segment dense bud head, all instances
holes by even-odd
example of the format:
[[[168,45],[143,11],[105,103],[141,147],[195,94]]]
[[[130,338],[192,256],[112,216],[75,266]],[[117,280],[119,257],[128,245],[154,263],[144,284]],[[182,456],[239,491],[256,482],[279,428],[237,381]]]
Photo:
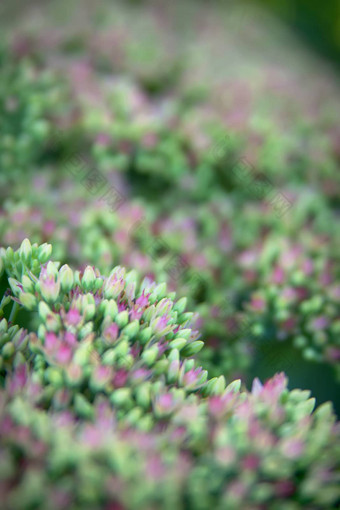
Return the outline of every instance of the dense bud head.
[[[41,267],[39,278],[33,277],[34,293],[22,292],[23,282],[27,286],[31,281],[26,273],[18,280],[10,277],[10,284],[22,307],[30,311],[37,311],[38,323],[33,324],[37,333],[31,332],[32,359],[27,351],[27,362],[33,363],[35,378],[43,385],[46,378],[52,386],[67,392],[72,388],[82,396],[70,406],[76,406],[76,413],[86,416],[85,400],[91,401],[102,393],[113,403],[121,402],[119,389],[129,389],[129,405],[121,407],[119,420],[132,422],[138,427],[139,419],[130,416],[131,406],[136,406],[142,397],[143,405],[138,413],[142,417],[155,412],[151,400],[140,395],[137,389],[140,384],[148,383],[152,395],[153,383],[161,380],[171,388],[181,387],[188,394],[201,390],[206,382],[206,374],[191,358],[187,360],[180,371],[181,359],[190,357],[201,349],[203,342],[195,340],[196,336],[189,326],[191,317],[178,323],[178,310],[183,309],[184,301],[180,300],[179,305],[170,297],[166,297],[166,287],[162,284],[158,286],[150,284],[139,286],[136,273],[126,273],[124,268],[118,267],[112,270],[108,277],[103,276],[91,266],[87,266],[83,273],[73,271],[65,264],[58,270],[58,265],[51,261]],[[6,360],[13,354],[11,348],[6,347]],[[99,281],[103,284],[96,287],[95,281]],[[52,398],[49,405],[55,406]],[[35,365],[37,357],[41,360]]]

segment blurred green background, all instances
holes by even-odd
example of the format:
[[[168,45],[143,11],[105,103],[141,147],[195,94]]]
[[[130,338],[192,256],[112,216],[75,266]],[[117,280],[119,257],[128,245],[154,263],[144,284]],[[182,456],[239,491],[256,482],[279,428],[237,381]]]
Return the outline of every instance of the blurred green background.
[[[263,7],[271,12],[287,25],[303,40],[315,51],[328,59],[335,66],[339,69],[340,63],[340,0],[327,0],[323,3],[318,0],[237,0],[197,0],[197,2],[205,4],[215,2],[221,3],[243,9],[242,4],[251,6],[256,5]],[[18,15],[22,15],[24,10],[44,4],[52,3],[56,0],[2,0],[0,7],[0,22],[5,22],[14,16]],[[146,0],[123,0],[123,3],[142,3]],[[161,5],[164,0],[154,0],[152,3]],[[178,0],[182,3],[184,0]]]
[[[323,3],[318,0],[257,0],[258,3],[268,8],[294,29],[296,33],[310,45],[313,49],[329,59],[338,67],[340,63],[340,4],[339,0],[327,0]]]

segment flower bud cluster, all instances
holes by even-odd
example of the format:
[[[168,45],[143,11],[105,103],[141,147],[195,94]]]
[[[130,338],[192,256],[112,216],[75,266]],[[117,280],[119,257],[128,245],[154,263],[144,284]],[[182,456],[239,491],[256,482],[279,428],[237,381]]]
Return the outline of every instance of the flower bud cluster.
[[[339,429],[329,404],[322,405],[313,414],[314,400],[309,398],[309,392],[297,390],[289,391],[284,374],[278,374],[263,385],[254,379],[252,391],[241,389],[238,380],[227,386],[221,394],[207,397],[169,393],[158,394],[154,400],[155,416],[162,417],[162,427],[155,425],[148,432],[137,427],[141,419],[138,405],[130,412],[128,422],[119,426],[118,408],[111,406],[105,395],[98,395],[91,405],[81,394],[76,395],[74,408],[65,407],[65,392],[60,393],[57,406],[48,410],[40,404],[45,400],[45,388],[35,382],[24,364],[19,364],[7,378],[5,389],[0,390],[0,428],[2,499],[5,509],[22,510],[33,505],[38,509],[93,508],[151,509],[157,501],[157,508],[167,508],[169,502],[177,509],[195,508],[274,509],[279,508],[335,508],[340,496],[338,481],[339,457]],[[144,399],[144,390],[140,385],[140,398]]]
[[[250,330],[253,334],[264,337],[266,329],[270,329],[275,337],[301,351],[304,358],[311,361],[327,362],[334,366],[338,377],[340,377],[340,345],[339,341],[340,325],[339,315],[340,305],[340,290],[336,268],[336,260],[334,256],[329,256],[321,247],[316,250],[316,246],[322,243],[322,239],[314,236],[307,236],[300,235],[300,242],[292,243],[287,240],[267,239],[261,249],[255,265],[250,297],[245,307]],[[240,254],[240,266],[246,270]]]
[[[106,277],[90,265],[81,271],[74,271],[68,266],[44,260],[39,271],[32,269],[44,249],[25,240],[18,251],[3,250],[1,259],[12,291],[9,295],[20,308],[32,314],[27,333],[16,324],[9,325],[5,318],[0,321],[0,370],[3,388],[0,392],[0,430],[2,495],[6,508],[21,510],[31,505],[38,509],[85,508],[109,508],[114,505],[127,510],[133,508],[150,509],[156,500],[159,509],[170,503],[177,508],[269,508],[332,507],[340,498],[338,483],[340,431],[330,404],[324,404],[313,413],[315,402],[308,391],[288,390],[286,378],[282,372],[263,384],[256,378],[250,392],[243,388],[239,379],[228,384],[223,376],[210,378],[192,357],[204,346],[191,328],[184,298],[176,301],[174,293],[167,293],[164,283],[157,285],[146,279],[140,284],[134,271],[128,272],[119,265]]]
[[[43,151],[44,146],[48,141],[52,124],[48,118],[52,110],[55,113],[58,108],[58,103],[61,97],[61,90],[60,85],[56,79],[49,71],[39,71],[33,59],[28,57],[21,59],[14,55],[14,51],[7,42],[2,41],[0,49],[1,82],[0,91],[1,114],[2,120],[0,130],[0,165],[1,169],[0,180],[1,186],[9,180],[13,182],[15,179],[19,179],[34,167]]]
[[[174,301],[175,293],[167,294],[165,284],[155,285],[146,280],[140,285],[135,272],[127,273],[124,267],[115,267],[107,277],[102,276],[99,271],[88,265],[83,271],[74,271],[67,265],[61,266],[51,261],[42,265],[38,277],[24,265],[29,260],[33,267],[40,257],[40,248],[24,240],[18,251],[4,250],[2,255],[14,301],[29,312],[38,312],[30,330],[27,360],[33,367],[35,381],[41,385],[48,384],[47,401],[52,407],[58,405],[61,391],[63,395],[64,406],[72,406],[80,415],[91,413],[91,403],[97,395],[106,395],[114,407],[119,410],[118,416],[130,423],[137,420],[141,427],[150,427],[152,423],[147,415],[155,413],[161,419],[162,413],[154,401],[157,396],[164,393],[182,399],[188,394],[202,390],[206,384],[207,372],[197,366],[193,358],[203,347],[203,342],[197,339],[199,333],[190,328],[191,314],[185,312],[185,300]],[[18,266],[25,274],[19,275]],[[221,392],[225,388],[225,384],[219,387]]]

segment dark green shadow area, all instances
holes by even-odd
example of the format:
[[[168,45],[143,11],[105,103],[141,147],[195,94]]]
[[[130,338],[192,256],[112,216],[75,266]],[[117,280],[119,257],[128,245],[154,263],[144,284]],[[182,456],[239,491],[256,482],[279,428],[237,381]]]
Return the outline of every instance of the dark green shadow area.
[[[287,342],[277,343],[273,349],[273,342],[261,342],[257,343],[255,360],[247,380],[248,388],[255,377],[259,377],[262,382],[271,377],[278,372],[285,372],[289,381],[289,389],[293,389],[297,388],[311,391],[311,397],[315,397],[317,406],[325,402],[330,401],[333,403],[334,409],[338,417],[340,416],[340,385],[336,381],[334,371],[332,367],[324,363],[318,363],[305,360],[299,351]]]

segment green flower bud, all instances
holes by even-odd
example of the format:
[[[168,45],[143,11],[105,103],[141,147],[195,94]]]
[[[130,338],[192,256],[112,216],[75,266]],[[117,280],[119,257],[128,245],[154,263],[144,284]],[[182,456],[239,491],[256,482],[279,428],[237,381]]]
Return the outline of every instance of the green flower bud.
[[[131,389],[129,388],[121,388],[114,390],[110,397],[110,401],[114,406],[128,408],[133,402],[131,396]]]
[[[156,295],[157,299],[158,300],[163,299],[161,298],[165,297],[167,288],[166,282],[163,282],[159,284],[154,288],[153,293],[154,294]]]
[[[169,347],[172,349],[175,348],[179,350],[179,351],[187,344],[187,340],[184,338],[179,337],[174,340],[173,340],[169,343]]]
[[[139,407],[135,407],[132,409],[126,414],[125,419],[124,421],[131,426],[134,425],[136,425],[143,414],[143,410]]]
[[[224,376],[219,376],[221,377],[218,377],[211,389],[211,395],[222,395],[226,387],[226,382]]]
[[[105,316],[109,316],[113,321],[115,319],[118,313],[118,307],[116,301],[112,299],[111,299],[107,301],[107,304],[105,310]]]
[[[103,279],[99,278],[96,278],[96,280],[94,286],[93,291],[96,292],[102,287],[104,282]]]
[[[102,359],[102,363],[105,365],[114,365],[117,358],[117,355],[115,349],[111,348],[110,348],[103,354]]]
[[[115,321],[120,328],[124,328],[128,323],[129,319],[128,311],[126,310],[125,310],[121,312],[115,317]]]
[[[74,408],[77,415],[82,418],[92,420],[94,417],[94,410],[92,406],[86,399],[83,395],[79,394],[76,394],[74,400]]]
[[[83,366],[87,365],[89,361],[91,353],[93,350],[93,345],[87,342],[83,343],[81,343],[79,347],[76,350],[73,357],[73,362],[78,365]]]
[[[77,387],[82,383],[83,379],[83,371],[82,367],[76,364],[71,364],[67,369],[65,373],[65,375],[66,381],[68,386],[73,387]]]
[[[98,369],[94,369],[94,370],[91,375],[89,383],[90,388],[95,392],[99,391],[100,390],[105,390],[108,386],[110,382],[110,380],[112,376],[111,369],[110,370],[107,366],[105,367],[100,366],[99,372],[98,374]]]
[[[45,323],[48,331],[59,332],[61,325],[61,319],[59,315],[52,313],[51,314],[47,316]]]
[[[155,362],[158,356],[159,351],[157,345],[153,345],[144,351],[141,355],[141,357],[145,362],[148,366],[152,366]]]
[[[180,357],[178,349],[172,349],[170,353],[169,354],[168,359],[171,361],[179,361]]]
[[[87,304],[84,310],[85,319],[88,320],[92,320],[90,319],[94,318],[96,310],[95,304]]]
[[[151,305],[145,310],[143,314],[143,318],[145,321],[146,322],[150,322],[150,321],[156,314],[156,307],[153,305]]]
[[[15,353],[15,347],[13,343],[11,342],[7,342],[2,348],[1,354],[2,354],[3,359],[7,360],[11,358]]]
[[[76,270],[74,273],[74,283],[79,286],[81,287],[80,271]]]
[[[127,355],[130,349],[130,347],[128,339],[122,339],[114,348],[115,352],[117,356],[121,356],[122,357]]]
[[[35,334],[30,334],[29,339],[29,347],[30,351],[34,354],[39,354],[43,350],[41,342]],[[44,340],[44,337],[41,339]],[[46,330],[45,328],[45,332],[46,334]]]
[[[191,320],[194,314],[191,312],[181,314],[178,318],[178,323],[181,324],[187,323],[187,322]]]
[[[167,313],[171,310],[172,306],[172,304],[170,300],[166,298],[162,298],[157,304],[155,308],[157,316],[158,315],[163,315]]]
[[[50,257],[52,252],[52,245],[45,243],[38,247],[38,259],[41,264],[45,264]]]
[[[6,251],[5,258],[8,263],[10,263],[14,261],[14,252],[12,248],[10,247],[8,247]]]
[[[91,266],[87,266],[84,272],[81,283],[82,286],[85,291],[92,291],[95,283],[96,277],[95,273],[92,267]]]
[[[0,347],[1,347],[10,340],[10,335],[7,333],[2,333],[0,337]]]
[[[310,399],[295,405],[293,409],[294,417],[295,420],[299,420],[305,417],[305,416],[309,416],[312,412],[315,406],[315,398],[310,398]]]
[[[48,302],[55,303],[59,297],[60,287],[59,273],[58,272],[55,264],[50,261],[47,266],[47,269],[42,269],[39,279],[40,292],[43,298]]]
[[[24,292],[20,294],[19,299],[22,305],[29,310],[31,310],[35,309],[37,305],[37,301],[36,297],[32,294],[27,292]]]
[[[152,335],[152,329],[151,327],[147,327],[142,330],[139,330],[138,335],[138,341],[143,345],[144,345],[151,339]]]
[[[192,356],[196,354],[203,348],[204,344],[204,342],[200,341],[195,341],[191,343],[186,345],[181,352],[184,357]]]
[[[42,385],[44,381],[44,371],[45,370],[41,369],[38,371],[34,371],[32,374],[32,382],[39,385]]]
[[[125,269],[118,266],[112,271],[109,276],[106,280],[104,286],[104,297],[109,299],[112,298],[116,298],[124,290],[125,282],[124,278],[125,276]]]
[[[130,370],[134,363],[134,357],[130,354],[128,354],[124,356],[120,356],[117,361],[117,366],[118,368],[122,368],[128,370]]]
[[[61,287],[64,292],[68,292],[72,289],[74,282],[74,275],[72,269],[66,264],[59,269],[60,283]]]
[[[88,322],[83,326],[79,332],[79,337],[80,339],[84,339],[92,333],[93,329],[93,322]]]
[[[148,432],[152,430],[154,426],[154,421],[151,415],[149,414],[147,414],[141,417],[136,425],[137,429],[144,432]]]
[[[16,367],[21,366],[19,365],[24,365],[26,364],[26,360],[22,352],[17,352],[15,355],[13,362],[13,366]]]
[[[21,279],[21,281],[24,291],[32,293],[34,293],[34,284],[32,280],[26,275],[24,274]]]
[[[52,261],[49,261],[47,265],[46,270],[47,275],[52,276],[56,279],[57,278],[59,277],[58,266],[58,264]]]
[[[190,360],[185,360],[183,363],[183,368],[185,372],[186,372],[195,368],[195,360],[193,359],[188,359]]]
[[[18,332],[19,330],[19,326],[16,324],[13,325],[8,328],[8,332],[11,336],[12,335]]]
[[[1,347],[6,344],[5,343],[9,342],[10,338],[11,338],[9,334],[7,333],[3,333],[0,338],[0,347]]]
[[[331,402],[326,402],[322,404],[315,410],[314,417],[318,420],[323,421],[328,421],[328,422],[333,420],[332,415],[333,411],[332,404]]]
[[[136,283],[138,280],[138,274],[136,270],[130,270],[125,276],[125,280],[127,284],[132,283]]]
[[[17,296],[22,292],[22,287],[19,281],[9,276],[8,281],[14,295]]]
[[[159,376],[166,373],[169,365],[169,361],[166,359],[162,359],[158,361],[157,361],[154,366],[153,369],[154,374]]]
[[[240,391],[241,385],[241,379],[236,379],[238,380],[235,380],[226,387],[226,393],[233,392],[233,393],[237,393]]]
[[[27,335],[23,338],[22,339],[23,331],[21,328],[13,337],[12,341],[16,348],[17,349],[20,351],[24,351],[28,344],[28,335]]]
[[[192,330],[188,328],[186,329],[180,329],[179,333],[178,331],[178,336],[175,337],[177,338],[184,338],[188,341],[192,333]]]
[[[126,335],[129,339],[131,339],[135,337],[139,331],[140,325],[138,320],[135,320],[131,322],[131,323],[124,327],[123,331],[122,329],[122,334]]]
[[[176,304],[174,306],[174,311],[176,311],[179,313],[177,314],[182,314],[184,311],[187,305],[187,299],[186,297],[182,297],[182,298],[178,300]]]
[[[0,322],[0,335],[1,335],[6,332],[8,328],[8,324],[6,319],[4,317]]]
[[[219,396],[217,395],[222,395],[225,390],[226,383],[225,380],[224,376],[219,376],[221,377],[215,377],[211,379],[210,380],[206,385],[203,391],[204,395],[214,395]]]
[[[58,368],[52,367],[48,367],[45,371],[45,378],[47,382],[51,383],[54,387],[61,388],[63,387],[63,378],[62,374]]]
[[[99,313],[103,315],[104,317],[104,321],[107,321],[109,324],[111,321],[111,319],[114,319],[118,313],[118,308],[116,303],[115,300],[111,300],[103,299],[99,305],[98,309]]]
[[[171,393],[174,397],[176,401],[180,402],[184,402],[186,397],[186,392],[184,389],[180,388],[172,388],[171,391]]]
[[[45,326],[42,324],[40,324],[38,328],[38,333],[37,331],[38,338],[42,341],[44,341],[45,337],[47,331]]]
[[[179,360],[174,360],[170,362],[167,375],[167,379],[169,384],[173,384],[174,383],[178,380],[180,367],[180,363]]]

